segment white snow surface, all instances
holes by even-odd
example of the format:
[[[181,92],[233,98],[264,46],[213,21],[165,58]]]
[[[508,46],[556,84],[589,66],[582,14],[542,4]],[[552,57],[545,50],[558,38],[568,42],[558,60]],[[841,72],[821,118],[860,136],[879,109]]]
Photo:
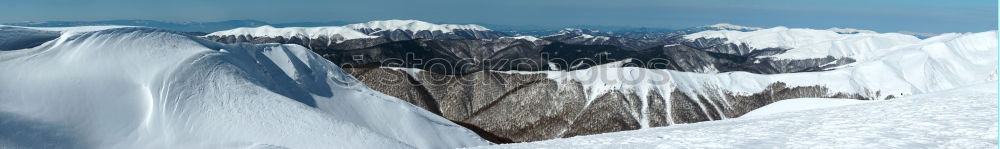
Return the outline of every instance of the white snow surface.
[[[839,58],[844,57],[852,58],[858,60],[867,60],[886,53],[894,51],[898,47],[918,44],[922,42],[919,38],[909,35],[894,33],[872,33],[864,32],[856,34],[841,34],[835,31],[798,28],[775,27],[772,28],[746,32],[729,30],[711,31],[704,31],[683,36],[687,39],[708,38],[726,38],[728,43],[747,44],[751,47],[756,49],[771,48],[785,48],[790,50],[784,53],[771,56],[768,57],[779,59],[803,59],[820,58],[831,56]]]
[[[353,24],[345,25],[344,27],[353,29],[357,30],[364,29],[372,29],[378,31],[385,31],[400,30],[417,32],[418,31],[440,31],[444,33],[451,33],[455,30],[465,30],[486,31],[491,30],[485,27],[473,24],[460,25],[456,24],[435,24],[417,20],[380,20],[378,21],[372,21],[364,23]]]
[[[137,27],[108,27],[101,29],[85,28],[59,28],[62,36],[34,48],[0,51],[0,100],[0,147],[25,148],[451,148],[491,144],[472,132],[441,117],[393,97],[371,90],[330,62],[301,46],[272,44],[254,45],[246,44],[228,45],[157,29]]]
[[[350,28],[334,26],[318,27],[293,27],[277,28],[265,25],[266,26],[254,27],[244,27],[228,30],[214,32],[207,35],[208,36],[220,36],[233,35],[237,36],[242,35],[248,35],[256,37],[284,37],[288,38],[293,37],[306,37],[311,39],[315,39],[321,37],[326,37],[330,38],[337,37],[343,38],[337,42],[353,39],[371,38],[375,38],[378,36],[371,36]]]
[[[998,108],[997,81],[961,88],[907,97],[893,100],[868,102],[854,105],[769,115],[751,118],[742,118],[677,125],[672,126],[558,139],[534,142],[474,147],[481,148],[609,148],[788,148],[997,148]]]
[[[828,98],[797,98],[795,99],[787,99],[772,103],[760,108],[756,109],[745,114],[739,117],[743,118],[754,117],[758,117],[781,113],[802,111],[806,110],[821,109],[826,108],[843,106],[856,104],[868,102],[869,101],[850,99]]]

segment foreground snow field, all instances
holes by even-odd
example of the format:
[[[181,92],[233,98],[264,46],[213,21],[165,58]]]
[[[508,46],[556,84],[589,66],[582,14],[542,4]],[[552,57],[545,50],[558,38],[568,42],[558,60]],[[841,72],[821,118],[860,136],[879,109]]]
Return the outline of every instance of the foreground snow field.
[[[0,26],[0,73],[0,148],[451,148],[491,144],[472,132],[441,117],[393,97],[371,90],[330,62],[301,46],[272,44],[258,45],[243,44],[227,45],[169,31],[139,27],[32,28]]]
[[[677,125],[673,126],[559,139],[544,141],[494,146],[483,146],[475,148],[721,148],[997,148],[998,114],[998,103],[997,82],[983,84],[883,101],[875,101],[843,106],[800,111],[779,113],[749,118],[742,118]]]

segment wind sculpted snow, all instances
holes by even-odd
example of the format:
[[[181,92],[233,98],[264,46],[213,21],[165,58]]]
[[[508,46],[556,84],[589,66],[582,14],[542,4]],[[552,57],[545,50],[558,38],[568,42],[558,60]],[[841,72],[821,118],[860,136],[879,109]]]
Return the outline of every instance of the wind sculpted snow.
[[[272,44],[257,45],[245,44],[227,45],[163,30],[138,27],[91,27],[50,29],[11,27],[23,30],[19,34],[60,32],[58,37],[31,48],[0,51],[0,100],[0,146],[22,148],[237,148],[276,147],[299,148],[449,148],[491,144],[479,138],[475,133],[434,114],[392,97],[371,90],[330,62],[301,46]],[[0,38],[5,45],[34,44],[14,38]],[[11,35],[0,35],[0,37],[23,37]]]

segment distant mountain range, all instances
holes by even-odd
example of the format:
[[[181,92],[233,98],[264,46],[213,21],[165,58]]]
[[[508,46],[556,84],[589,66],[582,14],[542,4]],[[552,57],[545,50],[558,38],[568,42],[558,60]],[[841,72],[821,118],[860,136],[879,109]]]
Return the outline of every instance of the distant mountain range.
[[[232,20],[209,22],[180,22],[149,20],[105,20],[103,21],[53,21],[31,22],[17,22],[3,23],[3,25],[7,25],[33,27],[60,27],[83,26],[112,25],[137,26],[144,26],[186,32],[202,32],[206,33],[242,27],[257,27],[267,25],[275,27],[307,27],[330,26],[338,26],[356,23],[364,23],[360,21],[356,22],[346,21],[304,22],[274,23],[256,20]],[[526,35],[539,35],[555,33],[566,27],[592,29],[596,30],[623,31],[627,30],[634,31],[673,31],[672,29],[622,26],[604,26],[584,25],[562,26],[519,25],[485,24],[477,24],[496,30],[511,33],[523,33]]]
[[[528,35],[497,31],[476,24],[437,24],[416,20],[380,20],[339,26],[307,27],[288,27],[278,28],[270,26],[245,27],[211,33],[202,37],[224,43],[239,43],[244,42],[261,44],[266,43],[298,44],[311,49],[335,63],[352,67],[372,67],[388,65],[382,60],[403,59],[409,57],[439,60],[426,63],[413,63],[398,67],[416,68],[433,64],[460,64],[467,67],[448,69],[433,69],[429,71],[447,74],[462,74],[485,70],[517,70],[528,71],[551,70],[575,70],[628,59],[640,61],[665,60],[672,64],[655,68],[697,72],[719,72],[742,71],[765,74],[818,71],[846,64],[855,60],[847,57],[837,58],[823,56],[788,60],[782,59],[760,58],[783,53],[789,49],[777,46],[754,49],[745,44],[735,44],[723,38],[685,39],[685,35],[707,31],[735,31],[739,32],[762,31],[767,29],[722,23],[675,30],[606,31],[591,29],[566,28],[550,34]],[[866,37],[878,32],[846,28],[834,28],[825,30],[811,30],[793,29],[790,33],[807,31],[829,36],[830,40],[843,34],[862,34]],[[545,62],[560,59],[573,63],[551,64]],[[571,61],[581,59],[607,59],[610,61]],[[526,59],[522,61],[506,63],[499,62],[513,59]],[[773,31],[790,30],[785,27],[775,27]]]
[[[124,20],[84,21],[53,21],[31,22],[21,22],[1,23],[5,25],[33,27],[61,27],[84,26],[120,25],[127,26],[144,26],[184,32],[194,35],[204,35],[208,33],[242,27],[257,27],[261,26],[284,27],[309,27],[332,26],[340,26],[355,23],[362,23],[364,22],[336,21],[303,22],[273,23],[257,20],[232,20],[209,22],[198,22],[188,21],[182,22],[132,19]],[[740,28],[725,28],[728,27],[742,27],[735,25],[722,23],[719,24],[680,29],[626,26],[608,26],[586,25],[554,26],[528,25],[479,24],[477,24],[497,31],[516,36],[534,36],[539,37],[558,33],[566,28],[584,29],[597,31],[614,32],[636,39],[645,39],[641,37],[649,33],[658,33],[677,32],[692,33],[700,31],[715,29],[740,30],[746,31],[750,29],[755,29],[754,27]],[[926,33],[905,31],[901,31],[897,33],[912,35],[923,39],[939,35],[935,33]],[[831,30],[836,30],[841,28],[831,28]]]
[[[60,27],[83,26],[115,25],[132,26],[144,26],[184,32],[205,32],[205,33],[242,27],[254,27],[268,25],[278,27],[290,27],[294,26],[301,27],[327,26],[336,25],[343,25],[351,23],[349,22],[338,21],[320,22],[304,22],[282,23],[272,23],[256,20],[232,20],[212,22],[177,22],[148,20],[108,20],[104,21],[55,21],[33,22],[5,23],[4,25],[22,26],[31,27]]]

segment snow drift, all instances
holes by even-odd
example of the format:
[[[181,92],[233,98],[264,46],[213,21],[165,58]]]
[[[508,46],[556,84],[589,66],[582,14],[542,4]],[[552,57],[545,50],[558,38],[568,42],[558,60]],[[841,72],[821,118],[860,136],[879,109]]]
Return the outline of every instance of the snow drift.
[[[57,37],[32,48],[0,50],[0,99],[0,146],[19,148],[263,148],[277,147],[298,148],[449,148],[490,144],[470,131],[443,118],[392,97],[371,90],[330,62],[301,46],[272,44],[258,45],[243,44],[233,45],[221,44],[186,35],[150,28],[124,27],[28,28],[4,26],[0,30],[0,43],[7,45],[29,44],[16,38],[26,35],[59,33]],[[17,29],[17,35],[6,34],[12,29]]]

